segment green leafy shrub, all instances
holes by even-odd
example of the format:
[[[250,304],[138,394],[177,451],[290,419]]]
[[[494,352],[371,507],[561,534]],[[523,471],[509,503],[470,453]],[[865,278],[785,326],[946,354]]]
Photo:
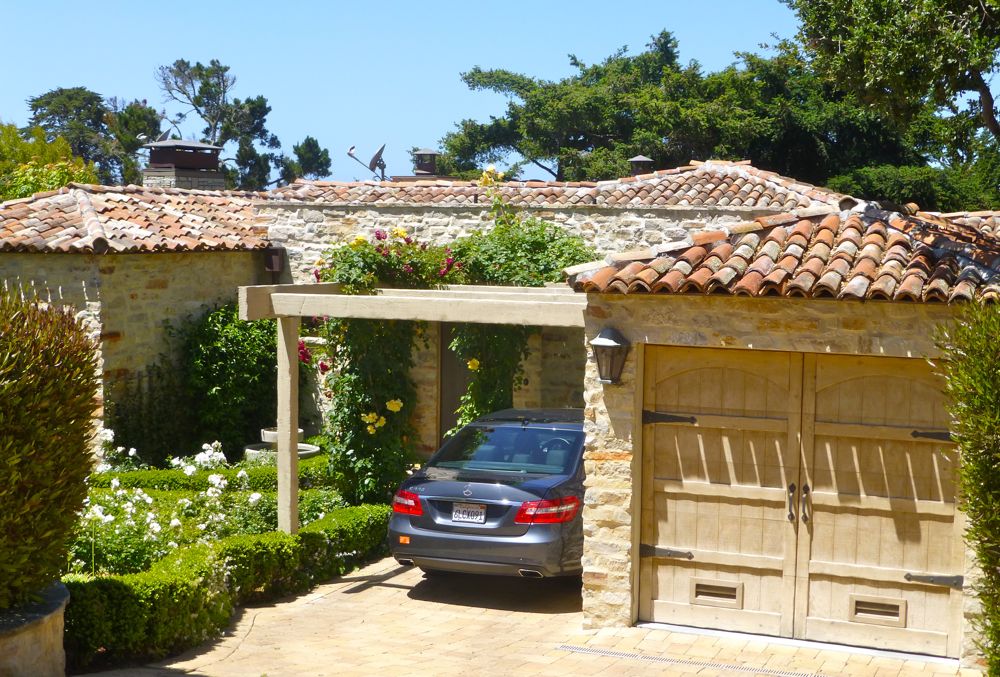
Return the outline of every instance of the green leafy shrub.
[[[939,343],[944,355],[943,367],[952,418],[952,433],[957,442],[961,462],[959,471],[960,507],[967,515],[966,539],[974,552],[979,571],[974,587],[982,609],[977,621],[989,674],[1000,674],[1000,471],[1000,319],[1000,308],[995,305],[968,304],[958,320],[940,334]]]
[[[220,474],[231,483],[235,483],[241,468],[227,468],[212,470],[198,470],[189,475],[180,469],[155,469],[124,472],[110,472],[94,473],[90,479],[91,486],[109,488],[116,478],[123,488],[139,487],[144,489],[169,490],[191,490],[200,491],[210,488],[208,477],[213,474]],[[298,464],[299,486],[303,489],[335,486],[329,472],[329,459],[325,454],[300,460]],[[245,483],[240,482],[239,486],[255,491],[277,491],[277,469],[273,466],[244,467],[247,477]]]
[[[94,577],[73,574],[63,578],[72,596],[65,613],[65,643],[68,667],[72,670],[110,666],[126,662],[158,658],[198,645],[221,631],[229,622],[233,607],[247,601],[264,601],[308,589],[317,582],[345,573],[358,563],[381,553],[391,510],[388,506],[361,506],[338,510],[309,525],[298,535],[272,533],[250,536],[234,536],[217,542],[182,547],[145,572],[120,576]]]
[[[185,391],[195,418],[196,438],[203,441],[218,440],[229,460],[240,458],[244,445],[259,439],[261,428],[274,425],[277,407],[276,326],[273,320],[250,322],[239,320],[236,303],[231,303],[215,309],[177,330],[181,345],[181,364],[184,371]]]
[[[57,578],[65,562],[67,545],[86,494],[85,480],[90,468],[90,438],[98,384],[95,347],[70,312],[31,303],[0,288],[0,507],[0,610],[16,605]]]

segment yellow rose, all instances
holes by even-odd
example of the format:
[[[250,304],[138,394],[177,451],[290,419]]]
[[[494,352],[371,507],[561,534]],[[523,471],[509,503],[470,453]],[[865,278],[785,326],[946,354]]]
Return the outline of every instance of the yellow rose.
[[[376,428],[372,425],[368,425],[366,429],[368,433],[374,435],[376,431]]]
[[[468,370],[475,371],[479,369],[480,363],[477,358],[471,358],[467,363]]]
[[[386,424],[386,420],[384,416],[380,416],[376,424],[375,423],[376,427],[381,427],[385,425]]]
[[[351,244],[353,246],[358,246],[366,244],[367,240],[365,236],[361,235],[357,235],[354,239]]]
[[[401,239],[405,239],[407,236],[407,231],[403,228],[398,226],[391,229],[391,235],[396,238]]]
[[[395,413],[400,411],[403,405],[402,401],[398,399],[394,399],[386,402],[386,408],[390,411]]]

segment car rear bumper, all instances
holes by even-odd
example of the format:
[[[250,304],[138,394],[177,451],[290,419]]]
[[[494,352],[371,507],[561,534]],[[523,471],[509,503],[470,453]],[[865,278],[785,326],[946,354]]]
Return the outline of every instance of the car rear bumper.
[[[495,537],[415,529],[404,516],[393,515],[389,525],[388,538],[390,551],[394,558],[402,563],[411,563],[422,568],[456,572],[533,577],[545,577],[580,574],[581,569],[582,535],[571,525],[544,524],[531,526],[522,536]],[[408,538],[410,543],[400,543],[400,537]]]

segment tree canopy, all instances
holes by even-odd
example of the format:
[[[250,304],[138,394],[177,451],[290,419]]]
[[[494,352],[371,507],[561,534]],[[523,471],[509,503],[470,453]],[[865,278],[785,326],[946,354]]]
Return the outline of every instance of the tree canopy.
[[[982,123],[978,111],[942,108],[936,98],[919,89],[908,98],[906,116],[862,99],[853,80],[832,78],[798,42],[782,41],[761,54],[737,53],[734,65],[706,74],[697,62],[680,63],[677,42],[668,31],[661,31],[640,54],[630,55],[624,47],[596,65],[589,65],[570,55],[573,74],[555,82],[501,69],[473,68],[461,76],[470,89],[499,92],[509,99],[504,113],[485,122],[465,119],[441,140],[445,152],[438,164],[447,172],[466,176],[486,163],[513,162],[510,174],[536,176],[539,171],[556,180],[599,180],[625,176],[630,172],[629,157],[640,154],[652,158],[657,168],[680,166],[693,159],[749,160],[756,166],[813,183],[861,191],[859,197],[919,202],[925,208],[947,210],[998,205],[996,143],[981,134]],[[811,0],[788,0],[799,6]]]
[[[796,12],[801,22],[800,40],[815,58],[814,63],[819,72],[858,94],[865,101],[873,104],[901,119],[908,120],[920,113],[926,102],[955,111],[958,96],[972,94],[969,107],[979,118],[981,126],[1000,141],[1000,123],[989,81],[1000,65],[1000,7],[995,0],[972,2],[965,0],[914,0],[907,2],[886,2],[882,0],[782,0]]]
[[[716,73],[704,74],[697,63],[681,64],[678,59],[677,43],[667,30],[653,37],[644,52],[631,57],[623,47],[600,64],[587,65],[570,55],[576,73],[555,83],[503,70],[486,70],[476,67],[461,77],[471,88],[494,91],[510,97],[506,113],[485,123],[465,119],[442,141],[453,167],[464,171],[480,163],[501,161],[513,153],[558,180],[608,179],[629,174],[629,158],[640,153],[653,159],[657,166],[677,166],[694,159],[751,159],[755,164],[809,181],[820,181],[835,173],[872,163],[906,163],[921,159],[903,132],[888,117],[856,105],[852,97],[817,77],[793,43],[782,42],[771,57],[739,53],[738,63]]]
[[[330,174],[330,160],[328,152],[310,135],[293,147],[293,158],[280,152],[281,144],[277,136],[268,129],[267,117],[272,110],[267,99],[260,95],[243,99],[231,96],[237,81],[227,66],[214,59],[207,65],[197,62],[193,64],[181,58],[168,66],[161,66],[156,73],[157,83],[167,99],[183,107],[175,122],[176,126],[193,113],[202,121],[202,141],[220,146],[235,143],[236,155],[230,159],[234,167],[227,167],[231,182],[243,189],[262,189],[275,182],[271,180],[272,169],[278,172],[278,181],[290,182],[299,176],[321,177]]]

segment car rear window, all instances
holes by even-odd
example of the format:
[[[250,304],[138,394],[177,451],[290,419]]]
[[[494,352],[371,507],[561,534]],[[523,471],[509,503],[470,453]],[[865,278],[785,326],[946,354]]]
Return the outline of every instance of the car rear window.
[[[581,454],[584,436],[582,431],[553,428],[513,426],[467,426],[447,441],[425,465],[429,467],[490,470],[538,474],[568,474],[572,473]]]

